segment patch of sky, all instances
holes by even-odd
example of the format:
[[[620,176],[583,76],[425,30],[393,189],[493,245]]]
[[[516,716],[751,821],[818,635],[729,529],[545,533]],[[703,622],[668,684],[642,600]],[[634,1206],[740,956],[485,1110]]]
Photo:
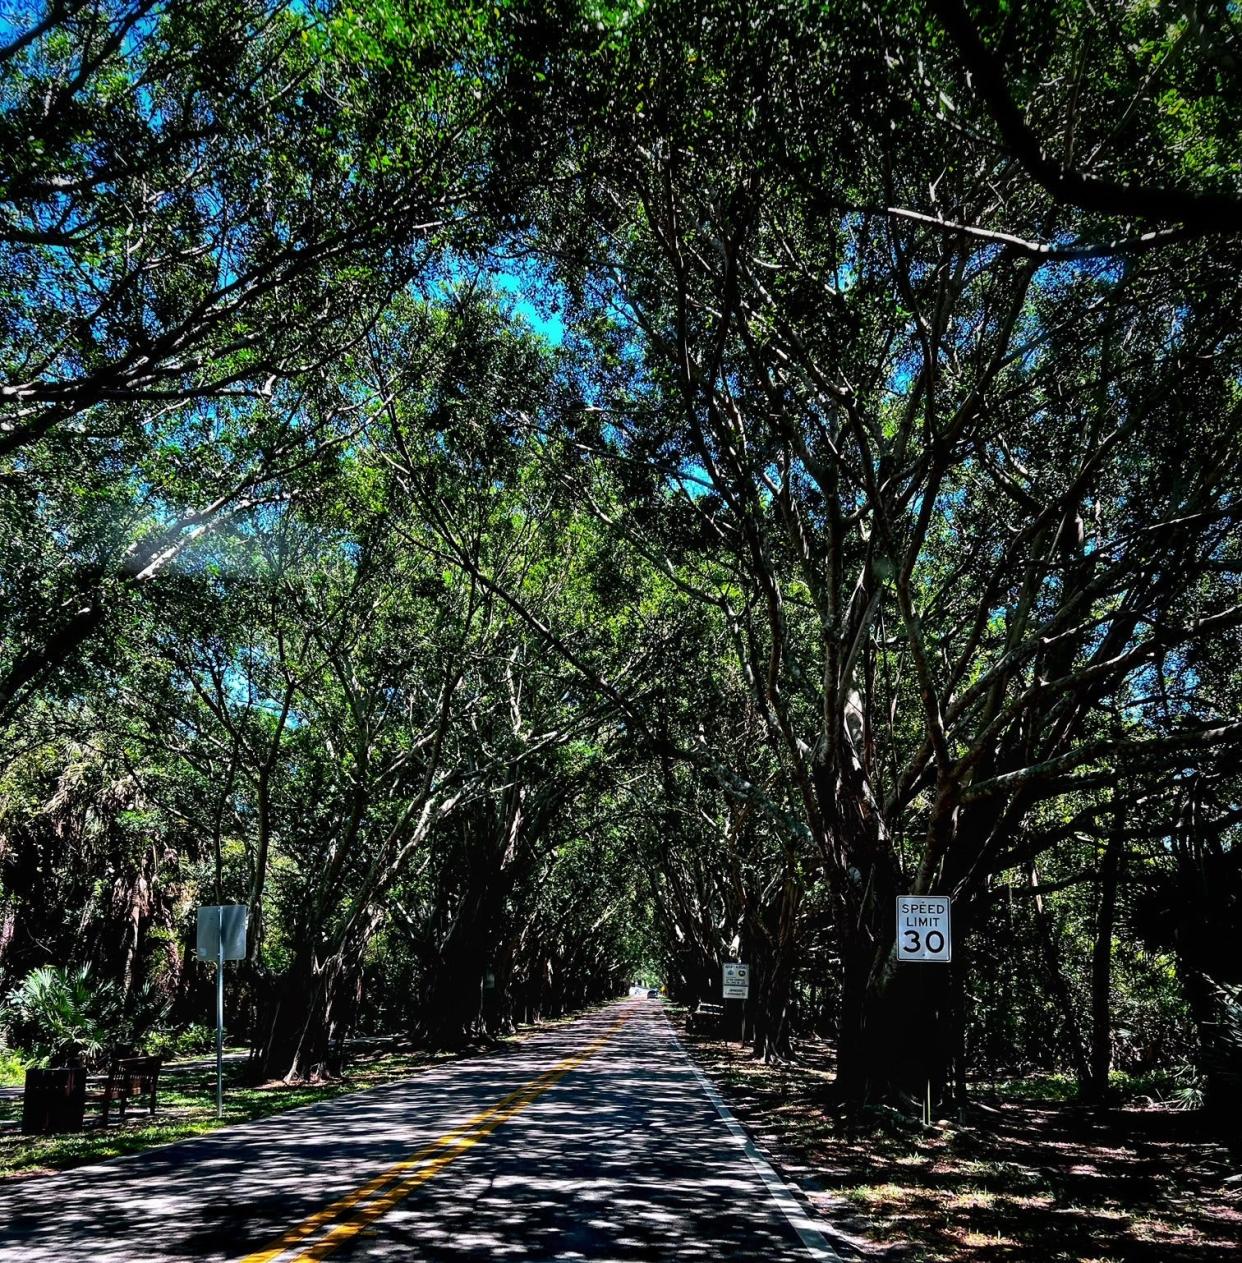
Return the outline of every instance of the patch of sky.
[[[695,499],[717,490],[707,469],[701,464],[687,461],[683,462],[677,475],[673,477],[674,484],[690,498]]]
[[[561,314],[562,304],[549,295],[547,284],[533,285],[530,277],[524,269],[491,272],[490,280],[495,289],[510,298],[509,309],[511,314],[526,322],[535,333],[554,346],[560,346],[565,341],[566,329]]]
[[[858,212],[849,212],[843,217],[844,257],[837,265],[834,278],[837,291],[843,294],[855,285],[859,274],[859,236],[865,229],[866,217]]]
[[[912,385],[922,368],[922,357],[914,351],[909,354],[902,356],[896,360],[888,376],[887,387],[890,392],[900,397],[908,395]]]
[[[496,251],[480,260],[470,260],[452,252],[444,252],[416,283],[415,290],[428,301],[446,301],[463,286],[484,287],[491,290],[508,316],[515,317],[552,346],[560,347],[567,337],[563,314],[567,303],[565,292],[545,268],[528,257]]]
[[[284,708],[283,698],[276,697],[260,687],[260,678],[272,674],[274,680],[277,663],[270,655],[253,647],[238,650],[233,659],[225,668],[221,677],[227,699],[232,706],[245,707],[262,712],[278,720]],[[284,721],[291,730],[304,726],[305,718],[291,705]]]
[[[5,45],[9,44],[37,21],[38,17],[35,6],[27,4],[0,6],[0,41]]]
[[[937,495],[935,503],[938,510],[946,519],[951,520],[955,518],[960,510],[967,502],[968,495],[966,487],[958,487],[942,491]]]
[[[0,5],[0,50],[25,37],[45,19],[49,6],[42,3],[31,3],[19,0],[19,2]],[[127,12],[118,12],[112,19],[113,27],[119,26],[121,19],[128,22],[121,44],[122,55],[132,57],[139,53],[144,44],[154,36],[163,13],[163,5],[155,4],[148,12],[140,14],[136,5]],[[38,49],[37,39],[27,46],[26,52],[31,53]]]
[[[1039,267],[1032,283],[1041,288],[1060,283],[1071,282],[1085,276],[1105,284],[1116,284],[1123,278],[1126,265],[1124,259],[1117,257],[1105,257],[1048,261]],[[1072,248],[1079,243],[1063,233],[1053,241],[1057,247]]]

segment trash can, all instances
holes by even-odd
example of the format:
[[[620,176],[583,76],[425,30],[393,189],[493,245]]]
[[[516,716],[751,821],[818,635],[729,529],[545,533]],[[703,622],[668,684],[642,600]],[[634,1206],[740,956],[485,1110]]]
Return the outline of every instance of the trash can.
[[[46,1134],[82,1131],[84,1118],[87,1070],[84,1066],[33,1068],[26,1070],[21,1130],[25,1134]]]

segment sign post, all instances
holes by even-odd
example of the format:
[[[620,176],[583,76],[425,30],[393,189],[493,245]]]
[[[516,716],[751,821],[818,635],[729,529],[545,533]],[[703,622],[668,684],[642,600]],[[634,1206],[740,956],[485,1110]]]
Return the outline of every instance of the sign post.
[[[216,990],[216,1073],[217,1119],[222,1118],[222,1062],[224,1015],[224,954],[223,907],[218,907]]]
[[[897,957],[899,961],[930,963],[949,963],[951,959],[951,899],[946,896],[911,896],[897,896],[896,908]],[[932,1119],[932,1084],[929,1076],[922,1110],[924,1124],[930,1126]]]
[[[736,962],[726,962],[723,966],[723,975],[722,996],[725,1001],[732,1000],[746,1001],[749,994],[749,967],[746,963]],[[739,1045],[742,1041],[744,1030],[744,1003],[739,1006]]]
[[[200,906],[197,912],[197,953],[200,958],[214,961],[216,965],[216,1024],[217,1118],[222,1117],[222,1066],[224,1015],[224,961],[245,959],[246,952],[247,908],[244,904],[220,906]]]

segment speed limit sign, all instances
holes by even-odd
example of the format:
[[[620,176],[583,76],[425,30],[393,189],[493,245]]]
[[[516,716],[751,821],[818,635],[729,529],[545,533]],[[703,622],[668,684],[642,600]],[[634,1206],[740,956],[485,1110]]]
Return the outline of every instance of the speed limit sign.
[[[896,921],[898,961],[935,962],[949,962],[951,958],[951,900],[943,896],[898,896],[897,901]]]

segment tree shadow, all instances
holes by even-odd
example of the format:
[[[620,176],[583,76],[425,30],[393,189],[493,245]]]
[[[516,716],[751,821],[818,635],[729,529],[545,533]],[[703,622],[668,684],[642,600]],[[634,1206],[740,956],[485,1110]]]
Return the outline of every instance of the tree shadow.
[[[359,1228],[331,1258],[450,1260],[483,1259],[733,1259],[774,1263],[807,1258],[804,1249],[674,1047],[656,1001],[636,1001],[635,1015],[599,1052],[552,1084],[494,1131],[399,1197],[390,1195],[383,1214],[368,1222],[366,1201],[333,1220]],[[291,1227],[523,1086],[604,1033],[616,1019],[616,1010],[592,1016],[502,1056],[430,1068],[413,1080],[321,1103],[114,1163],[0,1187],[0,1259],[29,1263],[126,1260],[235,1259],[270,1244]]]
[[[846,1129],[824,1104],[833,1073],[830,1047],[805,1048],[806,1060],[797,1066],[767,1067],[724,1045],[701,1042],[694,1052],[725,1087],[730,1104],[800,1182],[817,1208],[863,1251],[911,1261],[1011,1260],[1018,1263],[1094,1260],[1128,1263],[1220,1263],[1242,1257],[1242,1199],[1236,1186],[1224,1183],[1237,1169],[1224,1144],[1209,1135],[1202,1115],[1154,1106],[1115,1109],[1103,1114],[1075,1104],[1017,1101],[981,1091],[964,1124],[943,1124],[926,1130],[915,1120],[880,1111],[866,1129]]]

